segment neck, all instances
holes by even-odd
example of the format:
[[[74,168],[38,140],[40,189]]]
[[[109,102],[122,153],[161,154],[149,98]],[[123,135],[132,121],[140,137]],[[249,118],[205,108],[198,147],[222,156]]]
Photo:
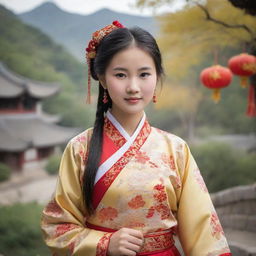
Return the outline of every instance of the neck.
[[[132,136],[138,125],[142,117],[144,112],[141,112],[137,114],[129,114],[121,115],[112,110],[111,109],[111,113],[121,125],[127,133],[131,136]]]

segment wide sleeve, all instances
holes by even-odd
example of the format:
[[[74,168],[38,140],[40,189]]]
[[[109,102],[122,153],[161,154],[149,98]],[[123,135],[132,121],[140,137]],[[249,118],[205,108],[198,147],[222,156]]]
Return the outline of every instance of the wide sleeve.
[[[181,187],[178,205],[178,211],[177,215],[178,221],[178,232],[180,241],[186,256],[226,256],[231,255],[225,236],[207,189],[196,163],[186,143],[183,149],[183,167],[180,171],[181,183]]]
[[[57,180],[56,190],[53,199],[47,204],[42,213],[41,226],[46,244],[51,250],[54,256],[61,255],[92,256],[106,256],[108,245],[111,234],[110,233],[93,230],[90,229],[85,226],[86,216],[82,197],[81,178],[81,174],[83,165],[82,163],[86,154],[84,145],[78,141],[71,140],[64,151],[60,165],[58,181]]]

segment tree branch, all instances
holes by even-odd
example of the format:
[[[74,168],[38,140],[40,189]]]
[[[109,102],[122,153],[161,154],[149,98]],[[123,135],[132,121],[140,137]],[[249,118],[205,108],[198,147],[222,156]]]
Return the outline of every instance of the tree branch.
[[[198,3],[195,4],[198,6],[203,10],[206,16],[206,19],[213,22],[221,25],[228,28],[237,29],[237,28],[246,30],[251,36],[252,38],[253,41],[254,39],[254,35],[250,28],[243,24],[238,25],[234,25],[228,24],[222,21],[216,19],[212,17],[211,16],[208,10],[202,5]]]

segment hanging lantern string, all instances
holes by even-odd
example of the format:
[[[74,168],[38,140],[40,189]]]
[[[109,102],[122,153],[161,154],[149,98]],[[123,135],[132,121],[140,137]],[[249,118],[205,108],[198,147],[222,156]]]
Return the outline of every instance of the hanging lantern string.
[[[215,48],[213,53],[214,57],[214,65],[217,65],[218,63],[218,48]]]

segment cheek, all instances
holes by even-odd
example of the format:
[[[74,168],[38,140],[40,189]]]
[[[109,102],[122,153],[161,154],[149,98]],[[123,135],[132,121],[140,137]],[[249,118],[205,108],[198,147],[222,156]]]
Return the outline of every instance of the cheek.
[[[121,82],[119,82],[114,79],[108,79],[107,81],[106,79],[107,87],[108,91],[110,96],[115,97],[115,96],[120,94],[122,91],[122,87],[120,83]]]
[[[146,83],[144,87],[144,94],[149,95],[149,96],[153,95],[156,87],[157,81],[157,79],[155,78],[151,78],[153,79],[149,79]]]

